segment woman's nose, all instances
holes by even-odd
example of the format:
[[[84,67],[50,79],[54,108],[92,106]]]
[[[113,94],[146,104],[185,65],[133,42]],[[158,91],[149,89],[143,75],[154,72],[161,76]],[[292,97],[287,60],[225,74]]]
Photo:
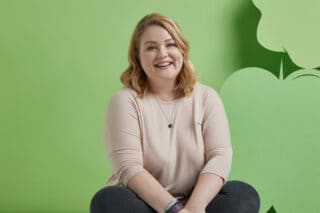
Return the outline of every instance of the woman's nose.
[[[168,56],[168,54],[167,50],[165,46],[160,46],[158,52],[158,57],[163,58],[167,56]]]

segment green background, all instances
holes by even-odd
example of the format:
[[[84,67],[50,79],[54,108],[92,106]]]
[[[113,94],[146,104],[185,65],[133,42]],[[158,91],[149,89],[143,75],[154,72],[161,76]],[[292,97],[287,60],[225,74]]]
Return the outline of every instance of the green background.
[[[256,31],[260,13],[250,0],[204,0],[200,2],[189,0],[165,0],[161,1],[149,0],[130,1],[118,0],[107,1],[95,0],[0,0],[0,212],[87,212],[90,200],[95,191],[102,187],[110,174],[110,170],[103,144],[103,128],[107,104],[111,95],[121,87],[119,76],[127,65],[127,53],[130,36],[138,20],[148,13],[159,12],[169,16],[178,22],[190,43],[191,49],[191,58],[200,75],[200,81],[213,87],[219,91],[225,79],[237,70],[247,67],[257,66],[278,74],[280,60],[284,59],[284,76],[299,68],[290,61],[286,54],[269,51],[257,43]],[[244,179],[236,172],[243,170],[242,165],[233,168],[230,179]],[[270,206],[263,206],[264,212]]]

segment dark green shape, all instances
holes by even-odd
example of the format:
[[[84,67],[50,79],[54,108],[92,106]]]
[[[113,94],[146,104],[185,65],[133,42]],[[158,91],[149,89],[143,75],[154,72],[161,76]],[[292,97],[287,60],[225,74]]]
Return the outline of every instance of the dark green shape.
[[[250,0],[242,3],[242,9],[237,11],[236,17],[234,21],[234,29],[237,34],[236,40],[233,47],[234,51],[237,55],[236,59],[238,66],[236,69],[239,69],[247,67],[260,67],[270,71],[271,72],[275,71],[274,74],[276,74],[276,70],[278,70],[278,65],[281,58],[281,53],[277,52],[271,51],[261,46],[258,42],[256,36],[256,32],[257,28],[261,15],[257,8],[253,4]]]
[[[271,208],[266,212],[269,213],[277,213],[274,207],[272,205]]]

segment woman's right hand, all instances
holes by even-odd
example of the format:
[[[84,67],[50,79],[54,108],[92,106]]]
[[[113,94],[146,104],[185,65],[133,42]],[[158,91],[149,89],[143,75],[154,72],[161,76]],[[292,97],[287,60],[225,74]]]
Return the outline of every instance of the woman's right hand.
[[[177,212],[178,213],[205,213],[205,210],[201,211],[192,211],[186,208],[184,208]]]
[[[176,213],[190,213],[190,211],[188,211],[188,210],[184,208],[185,209],[182,209]]]

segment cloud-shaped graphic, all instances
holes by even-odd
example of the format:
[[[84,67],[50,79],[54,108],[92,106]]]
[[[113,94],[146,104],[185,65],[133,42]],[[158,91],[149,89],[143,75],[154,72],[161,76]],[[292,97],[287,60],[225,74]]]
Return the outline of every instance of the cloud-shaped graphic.
[[[302,1],[282,0],[252,0],[256,7],[260,10],[262,15],[258,27],[257,34],[258,42],[264,47],[273,51],[283,52],[287,52],[294,63],[299,66],[305,68],[315,68],[320,66],[320,29],[319,25],[320,19],[320,0],[306,0]]]
[[[319,142],[320,134],[319,130],[320,116],[319,110],[320,102],[320,71],[313,69],[303,69],[292,72],[283,80],[282,70],[278,78],[265,69],[254,67],[248,67],[234,73],[225,81],[220,93],[228,115],[234,149],[233,167],[232,174],[235,179],[240,177],[256,187],[261,199],[261,212],[265,212],[272,205],[276,206],[276,211],[282,213],[308,213],[319,212],[319,200],[317,196],[320,186],[320,167],[314,162],[320,162],[320,146]],[[267,213],[274,213],[271,208]],[[306,195],[303,199],[298,195]]]

